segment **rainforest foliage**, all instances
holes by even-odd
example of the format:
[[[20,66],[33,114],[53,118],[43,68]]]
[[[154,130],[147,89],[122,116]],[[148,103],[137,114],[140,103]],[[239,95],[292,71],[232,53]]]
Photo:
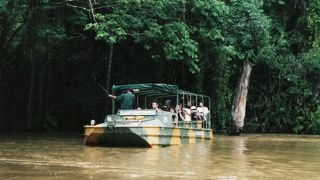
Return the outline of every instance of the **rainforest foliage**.
[[[110,101],[96,83],[99,82],[109,90],[112,84],[119,84],[157,82],[176,84],[182,89],[209,95],[212,100],[212,114],[215,131],[227,131],[229,126],[231,106],[244,61],[249,61],[252,65],[245,123],[246,132],[320,133],[320,0],[133,0],[0,0],[0,132],[21,132],[25,131],[42,132],[82,131],[82,126],[92,119],[101,122],[106,113],[110,112]]]

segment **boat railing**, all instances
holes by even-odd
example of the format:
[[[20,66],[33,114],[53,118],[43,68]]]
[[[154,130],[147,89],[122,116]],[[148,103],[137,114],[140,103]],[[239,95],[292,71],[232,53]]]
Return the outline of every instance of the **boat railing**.
[[[195,121],[194,120],[192,121],[182,121],[174,122],[172,123],[178,126],[178,127],[191,128],[196,128],[211,129],[208,121],[203,121],[199,120]]]
[[[160,109],[150,109],[136,110],[138,109],[127,110],[121,109],[123,110],[118,110],[117,114],[111,115],[107,115],[105,119],[105,123],[109,126],[114,126],[117,124],[128,124],[137,123],[141,125],[146,123],[150,125],[150,124],[167,125],[172,125],[176,127],[187,128],[211,129],[210,122],[211,121],[205,120],[198,120],[184,121],[182,120],[178,121],[177,118],[177,114],[172,112],[165,111]],[[150,122],[150,121],[154,121],[155,122]]]

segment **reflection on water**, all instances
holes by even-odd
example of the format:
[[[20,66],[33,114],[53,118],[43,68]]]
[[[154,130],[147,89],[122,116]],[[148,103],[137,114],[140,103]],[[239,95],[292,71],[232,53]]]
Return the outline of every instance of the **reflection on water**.
[[[238,179],[320,179],[318,171],[320,167],[320,136],[278,135],[243,135],[239,137],[233,137],[216,135],[213,143],[202,143],[161,148],[118,148],[92,147],[82,145],[82,137],[77,135],[50,136],[36,135],[27,136],[23,135],[16,136],[2,135],[0,139],[0,179],[8,178],[17,179],[99,179],[103,178],[122,179],[134,178],[141,179],[158,179],[162,178],[171,179],[219,179],[223,180]]]

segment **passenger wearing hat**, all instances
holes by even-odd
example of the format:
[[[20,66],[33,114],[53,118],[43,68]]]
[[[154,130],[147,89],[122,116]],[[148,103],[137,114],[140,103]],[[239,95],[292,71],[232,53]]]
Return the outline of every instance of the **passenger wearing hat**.
[[[191,109],[191,120],[198,120],[197,111],[196,107],[194,106],[192,106]]]
[[[122,94],[119,96],[109,95],[109,97],[121,102],[121,109],[134,109],[135,103],[135,95],[131,92],[133,92],[133,89],[132,88],[128,88],[127,92]]]
[[[171,107],[171,100],[167,99],[164,104],[163,109],[163,110],[168,111],[170,111]]]

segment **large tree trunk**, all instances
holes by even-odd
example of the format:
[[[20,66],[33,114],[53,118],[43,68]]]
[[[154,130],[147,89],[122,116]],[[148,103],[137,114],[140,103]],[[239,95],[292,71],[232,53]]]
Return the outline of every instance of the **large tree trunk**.
[[[233,102],[231,113],[231,121],[230,134],[233,135],[240,135],[242,129],[244,124],[245,113],[246,107],[246,103],[249,86],[249,84],[250,74],[252,69],[250,64],[248,60],[245,60],[244,62],[242,75],[241,76],[238,85],[235,98]]]

